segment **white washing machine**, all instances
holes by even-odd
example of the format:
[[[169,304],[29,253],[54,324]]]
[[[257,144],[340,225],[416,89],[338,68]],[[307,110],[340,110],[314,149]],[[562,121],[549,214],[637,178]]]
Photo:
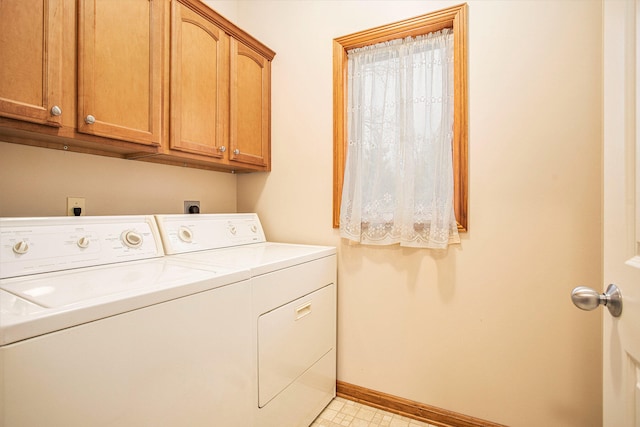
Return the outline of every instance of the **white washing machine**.
[[[252,425],[259,427],[308,427],[335,395],[336,379],[336,249],[332,247],[267,242],[257,214],[212,214],[208,215],[160,215],[156,217],[167,255],[211,266],[250,270],[251,301],[253,398]]]
[[[152,216],[119,217],[0,218],[0,427],[66,427],[251,426],[245,414],[250,411],[248,401],[252,398],[250,300],[249,271],[198,265],[165,257],[155,221]]]

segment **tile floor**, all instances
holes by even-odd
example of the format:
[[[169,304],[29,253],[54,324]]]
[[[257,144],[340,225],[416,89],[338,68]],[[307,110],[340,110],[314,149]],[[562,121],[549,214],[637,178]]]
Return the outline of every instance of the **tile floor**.
[[[339,397],[336,397],[309,427],[434,427],[426,423],[371,407]]]

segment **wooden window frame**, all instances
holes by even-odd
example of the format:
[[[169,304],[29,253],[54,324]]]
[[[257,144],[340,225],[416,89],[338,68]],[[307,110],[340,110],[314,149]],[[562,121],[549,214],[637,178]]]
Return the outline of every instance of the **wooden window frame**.
[[[467,231],[467,226],[468,126],[467,85],[467,6],[466,3],[416,17],[337,38],[333,42],[333,100],[334,124],[333,228],[339,228],[340,212],[347,147],[347,124],[346,115],[348,99],[347,78],[347,51],[352,49],[400,38],[413,37],[438,31],[445,28],[452,28],[454,36],[454,108],[453,141],[454,201],[454,209],[459,231]]]

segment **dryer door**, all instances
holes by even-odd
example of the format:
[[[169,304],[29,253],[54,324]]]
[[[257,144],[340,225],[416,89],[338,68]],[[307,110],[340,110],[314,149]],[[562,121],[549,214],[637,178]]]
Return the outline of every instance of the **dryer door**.
[[[263,407],[332,349],[335,342],[335,284],[331,284],[262,315],[258,318],[258,361],[259,407]]]

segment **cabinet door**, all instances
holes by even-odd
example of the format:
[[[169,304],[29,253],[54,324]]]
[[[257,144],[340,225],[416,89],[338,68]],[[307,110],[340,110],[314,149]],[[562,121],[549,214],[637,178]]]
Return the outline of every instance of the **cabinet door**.
[[[230,148],[229,159],[233,161],[266,167],[268,170],[270,163],[270,68],[271,62],[241,42],[231,39],[231,56],[230,119]]]
[[[225,142],[226,136],[226,115],[228,100],[228,36],[219,28],[210,21],[188,7],[186,2],[172,1],[171,49],[171,73],[170,149],[222,159],[226,150]]]
[[[162,104],[162,66],[163,2],[156,0],[83,0],[78,3],[78,130],[81,132],[150,145],[160,144]]]
[[[61,120],[62,54],[62,31],[63,17],[61,0],[1,0],[0,8],[0,116],[60,127]]]

